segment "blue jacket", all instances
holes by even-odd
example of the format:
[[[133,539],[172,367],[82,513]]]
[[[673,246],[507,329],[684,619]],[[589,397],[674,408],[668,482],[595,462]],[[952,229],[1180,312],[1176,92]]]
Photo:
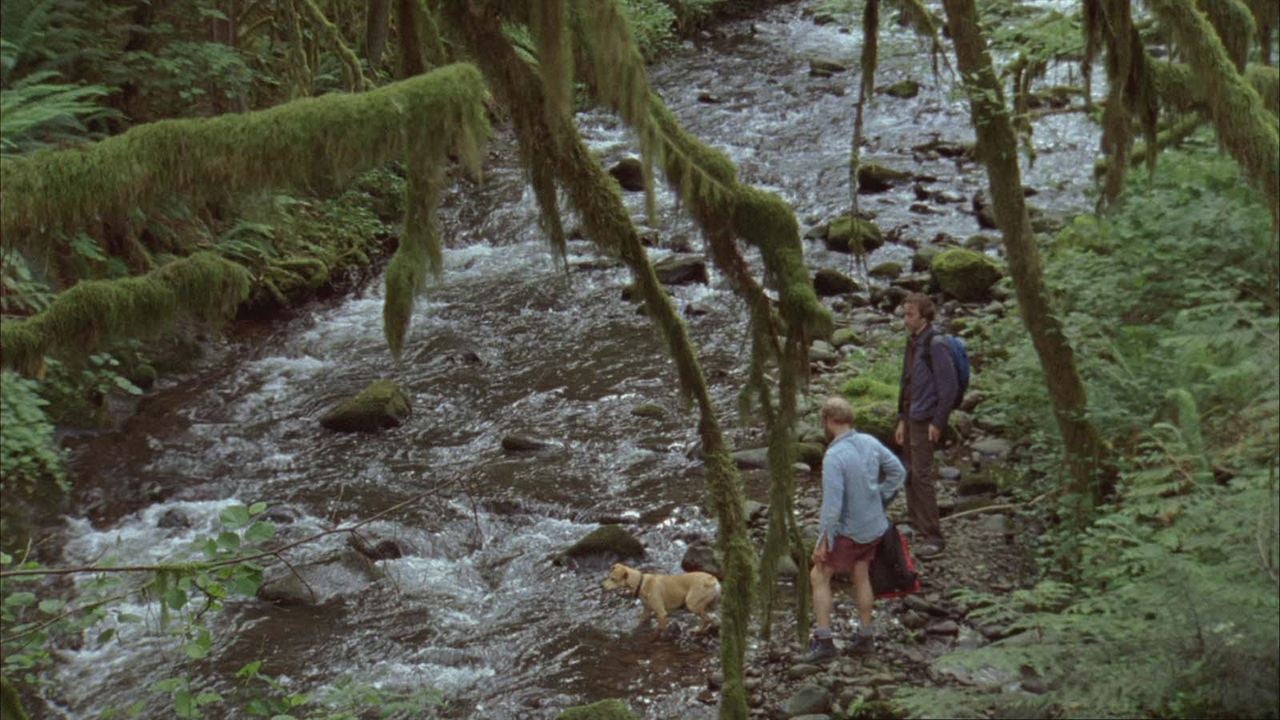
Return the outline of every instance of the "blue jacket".
[[[904,420],[925,421],[941,429],[945,429],[959,389],[959,384],[950,350],[941,335],[930,326],[926,326],[921,332],[909,339],[908,348],[915,347],[915,358],[911,367],[907,367],[905,353],[903,371],[900,382],[899,403],[899,418]],[[908,379],[910,379],[910,408],[904,407],[903,399]],[[928,350],[932,359],[932,373],[924,357],[924,342],[929,342]]]
[[[834,548],[835,535],[843,535],[861,543],[870,543],[881,537],[888,528],[889,523],[884,508],[903,485],[907,472],[896,456],[871,435],[850,431],[836,438],[827,449],[823,461],[823,500],[820,512],[819,538],[825,540],[829,549]]]

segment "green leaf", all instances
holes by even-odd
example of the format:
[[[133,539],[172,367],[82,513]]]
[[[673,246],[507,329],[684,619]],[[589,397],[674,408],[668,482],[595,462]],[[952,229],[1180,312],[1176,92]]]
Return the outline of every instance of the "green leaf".
[[[236,533],[228,531],[224,531],[217,537],[217,542],[220,547],[230,550],[237,549],[240,545],[240,536]]]
[[[14,593],[5,598],[3,603],[5,607],[26,607],[36,603],[36,597],[32,592],[20,592]]]
[[[181,718],[193,718],[199,716],[199,711],[189,690],[181,690],[174,695],[174,706],[176,714]]]
[[[203,692],[196,696],[195,701],[198,706],[222,701],[222,697],[218,694],[213,692]]]
[[[265,512],[267,508],[267,504],[264,502],[259,502],[252,504],[249,508],[249,514],[255,516]]]
[[[225,508],[220,514],[220,518],[224,526],[231,529],[239,528],[249,523],[250,519],[249,509],[242,505],[235,505]]]
[[[117,622],[129,624],[141,622],[143,618],[135,614],[121,612],[116,615]]]
[[[273,523],[261,521],[256,521],[249,527],[244,536],[245,541],[256,544],[271,539],[276,534],[276,528]]]
[[[257,676],[262,665],[262,660],[256,660],[245,665],[236,672],[236,677],[242,679],[247,679]]]
[[[63,600],[55,598],[51,598],[40,601],[38,608],[43,613],[49,615],[56,615],[66,606]]]
[[[97,642],[101,644],[109,641],[115,637],[116,632],[115,628],[108,628],[100,633],[97,638]]]
[[[165,605],[174,610],[180,610],[186,605],[188,598],[186,591],[179,587],[175,586],[170,586],[165,593],[163,600]]]

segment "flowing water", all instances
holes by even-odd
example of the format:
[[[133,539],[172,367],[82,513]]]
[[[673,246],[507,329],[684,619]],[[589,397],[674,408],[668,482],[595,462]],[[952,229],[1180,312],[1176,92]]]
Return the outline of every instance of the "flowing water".
[[[129,607],[149,622],[120,625],[118,639],[99,644],[96,629],[79,646],[60,650],[58,708],[64,717],[90,717],[146,696],[152,682],[179,670],[229,696],[235,693],[232,672],[257,658],[293,692],[317,692],[346,678],[390,689],[437,688],[453,717],[548,717],[567,705],[621,696],[647,718],[714,716],[714,708],[694,700],[719,660],[714,643],[660,641],[638,628],[631,600],[601,594],[601,569],[556,567],[547,558],[607,520],[622,521],[647,545],[646,566],[676,571],[688,541],[714,535],[714,525],[700,509],[704,487],[696,454],[695,415],[679,403],[672,366],[651,324],[620,296],[626,272],[599,259],[585,241],[571,243],[568,275],[551,261],[537,229],[536,211],[508,141],[497,139],[483,185],[461,183],[444,202],[442,221],[448,241],[445,278],[419,303],[403,362],[392,361],[382,340],[380,286],[270,323],[240,328],[197,374],[152,393],[123,431],[74,441],[73,474],[85,516],[66,520],[64,562],[161,560],[214,530],[222,508],[261,500],[294,517],[281,531],[290,539],[365,517],[437,487],[438,493],[368,526],[371,534],[403,540],[410,554],[378,563],[386,575],[375,583],[337,572],[314,607],[279,607],[252,599],[234,600],[213,620],[216,642],[209,659],[188,664],[177,641],[155,633],[155,606]],[[732,157],[744,180],[782,194],[805,224],[824,220],[848,207],[847,161],[856,73],[811,79],[808,58],[827,55],[856,66],[859,37],[801,18],[802,4],[788,4],[721,27],[714,38],[681,47],[652,70],[652,81],[689,130]],[[967,199],[914,213],[911,184],[861,200],[893,238],[923,243],[943,232],[961,238],[979,231],[966,201],[985,181],[973,166],[916,156],[910,147],[931,140],[970,141],[967,108],[948,77],[932,78],[924,44],[886,22],[879,73],[881,86],[912,76],[925,86],[913,100],[878,97],[868,110],[863,160],[934,176],[928,187]],[[674,288],[679,307],[695,303],[707,312],[688,320],[729,427],[743,375],[746,319],[726,286],[713,277],[711,284]],[[1096,134],[1079,115],[1058,115],[1037,125],[1038,162],[1024,180],[1041,191],[1034,202],[1058,213],[1080,211]],[[318,428],[317,417],[334,404],[379,377],[395,379],[410,395],[414,416],[401,427],[375,436],[334,434]],[[635,150],[627,131],[605,113],[580,116],[585,138],[607,163]],[[669,193],[660,193],[662,236],[696,235]],[[499,441],[511,433],[550,439],[552,448],[532,455],[505,455]],[[808,264],[847,269],[849,259],[806,240]],[[341,535],[299,549],[295,565],[343,547]],[[910,257],[905,243],[889,243],[871,261]],[[667,413],[657,420],[630,414],[640,403],[658,403]],[[174,510],[188,518],[190,528],[157,527]],[[745,428],[732,433],[741,447],[760,440]],[[764,500],[763,481],[749,477],[749,494]],[[642,220],[642,200],[631,194],[628,207]]]

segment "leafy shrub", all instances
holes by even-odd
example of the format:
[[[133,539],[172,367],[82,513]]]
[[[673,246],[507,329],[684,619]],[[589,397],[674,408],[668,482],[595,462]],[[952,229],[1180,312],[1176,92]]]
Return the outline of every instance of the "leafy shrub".
[[[38,393],[38,383],[8,371],[0,371],[0,476],[7,491],[18,489],[29,494],[51,480],[61,489],[67,489],[62,463],[62,456],[54,438],[54,429],[42,409],[48,404]]]

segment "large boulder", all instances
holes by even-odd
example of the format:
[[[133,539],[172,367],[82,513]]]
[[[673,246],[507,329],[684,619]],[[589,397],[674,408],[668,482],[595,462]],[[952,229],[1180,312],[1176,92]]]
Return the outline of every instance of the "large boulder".
[[[912,177],[911,173],[892,169],[875,163],[871,163],[858,166],[857,177],[859,191],[865,193],[873,193],[884,192],[897,183],[907,180]]]
[[[850,401],[854,411],[854,429],[872,435],[886,445],[892,445],[898,419],[897,397],[899,389],[894,385],[865,376],[859,376],[848,381],[841,389],[842,394]]]
[[[956,248],[944,251],[935,257],[931,268],[941,290],[949,296],[964,302],[980,301],[987,298],[993,285],[1002,277],[1002,271],[995,261],[985,255],[969,250]]]
[[[372,383],[359,393],[322,417],[319,423],[327,429],[340,432],[372,432],[401,425],[412,414],[408,397],[397,384],[389,380],[380,380]]]
[[[882,88],[878,91],[884,94],[903,99],[916,97],[919,93],[921,87],[919,82],[912,79],[908,78]]]
[[[706,542],[700,542],[689,546],[681,560],[681,569],[686,572],[706,572],[719,578],[723,578],[723,572],[714,548]]]
[[[645,551],[642,543],[619,525],[602,525],[555,557],[555,564],[563,564],[567,560],[579,560],[595,556],[607,556],[618,560],[643,558]]]
[[[592,704],[567,708],[557,716],[555,720],[636,720],[636,716],[632,712],[627,704],[623,700],[615,699],[607,699]]]
[[[307,563],[294,563],[291,568],[280,565],[272,566],[267,572],[257,594],[260,599],[280,606],[318,606],[333,597],[359,591],[382,577],[381,571],[367,558],[352,548],[346,548]]]
[[[841,295],[855,292],[859,290],[858,283],[844,274],[832,268],[820,268],[815,273],[813,280],[814,289],[816,294],[821,297]]]
[[[799,687],[782,708],[783,716],[787,718],[795,718],[799,716],[827,713],[831,708],[832,697],[830,692],[825,688],[818,685],[809,684]]]
[[[692,254],[674,254],[653,264],[653,268],[660,282],[667,285],[676,285],[708,282],[708,274],[705,260],[700,256]]]
[[[609,169],[609,174],[615,178],[623,190],[634,192],[640,192],[645,190],[644,169],[640,159],[633,157],[626,157]]]
[[[851,218],[846,215],[832,221],[829,225],[824,241],[828,249],[839,252],[850,253],[860,248],[863,252],[868,254],[884,245],[884,237],[879,227],[870,221],[859,218]]]

